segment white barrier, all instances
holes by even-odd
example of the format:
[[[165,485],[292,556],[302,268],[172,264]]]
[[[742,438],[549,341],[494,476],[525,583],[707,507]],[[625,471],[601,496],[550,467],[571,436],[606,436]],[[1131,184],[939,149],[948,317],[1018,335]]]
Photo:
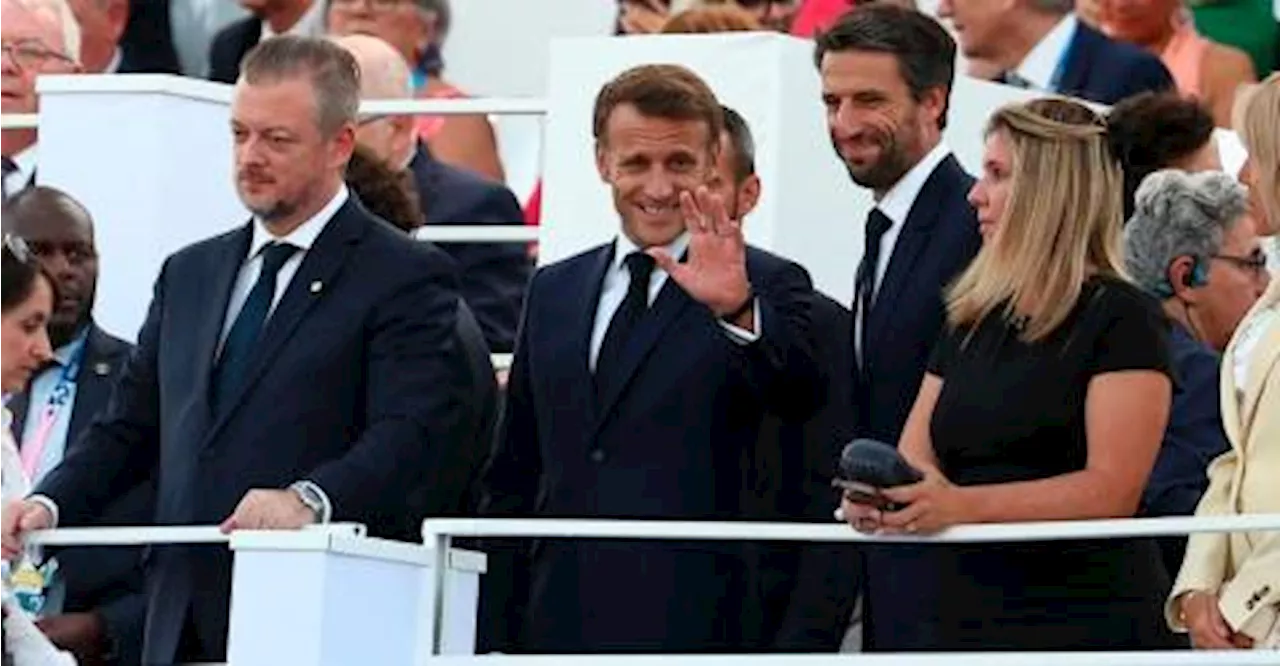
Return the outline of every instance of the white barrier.
[[[693,521],[538,519],[503,518],[487,519],[426,519],[422,526],[423,540],[439,553],[449,552],[454,537],[502,537],[597,539],[777,541],[905,543],[1041,541],[1263,531],[1280,531],[1280,513],[1221,516],[1031,522],[957,526],[929,536],[888,536],[863,534],[839,523],[825,524]],[[910,664],[952,665],[958,663],[993,664],[1066,664],[1082,666],[1105,662],[1109,664],[1280,664],[1274,652],[1267,661],[1203,661],[1204,654],[1169,651],[1137,653],[1112,659],[1117,653],[1087,652],[1088,657],[1058,652],[1057,661],[1027,654],[1012,656],[1023,661],[993,662],[979,655],[968,655],[983,661],[956,662],[957,655],[934,656],[947,661],[884,661],[899,666]],[[433,618],[443,618],[445,599],[437,593]],[[609,657],[609,663],[621,666],[647,657]],[[443,644],[434,640],[430,655],[443,655]],[[444,569],[436,568],[437,590]],[[443,628],[437,623],[431,634],[438,637]],[[666,656],[662,666],[674,666]],[[719,664],[710,656],[705,663]],[[518,658],[521,663],[541,663]],[[735,655],[735,664],[743,658]]]
[[[32,546],[97,546],[195,544],[225,544],[234,551],[227,661],[238,666],[346,666],[363,662],[380,666],[415,666],[429,646],[437,646],[446,654],[474,653],[480,575],[486,571],[487,559],[482,553],[454,549],[438,554],[423,545],[366,537],[363,524],[338,523],[295,530],[223,532],[212,526],[66,528],[31,533],[25,541]],[[421,630],[425,627],[438,627],[444,634],[438,637]],[[449,602],[439,621],[430,615]],[[434,565],[442,568],[441,577],[428,572]]]

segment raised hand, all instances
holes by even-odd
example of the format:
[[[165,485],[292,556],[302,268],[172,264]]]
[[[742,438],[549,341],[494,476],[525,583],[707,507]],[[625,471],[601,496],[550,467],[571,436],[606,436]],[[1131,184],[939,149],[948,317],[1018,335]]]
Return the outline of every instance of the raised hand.
[[[740,310],[752,296],[746,270],[745,243],[740,223],[729,218],[722,198],[701,185],[695,192],[684,191],[680,195],[680,207],[690,239],[686,261],[682,264],[663,249],[651,248],[647,251],[660,267],[695,300],[705,305],[719,318]]]

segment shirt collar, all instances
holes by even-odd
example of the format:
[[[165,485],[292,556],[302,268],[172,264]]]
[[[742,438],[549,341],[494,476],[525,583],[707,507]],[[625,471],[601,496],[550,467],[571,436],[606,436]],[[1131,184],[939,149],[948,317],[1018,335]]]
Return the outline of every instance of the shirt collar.
[[[1074,13],[1068,13],[1032,48],[1015,70],[1017,74],[1041,91],[1054,92],[1054,78],[1066,52],[1069,47],[1078,27],[1078,19]]]
[[[283,242],[296,246],[303,252],[309,250],[329,222],[349,197],[348,187],[343,183],[335,195],[323,208],[284,237],[277,237],[271,234],[261,220],[255,217],[249,258],[257,256],[266,245],[273,242]]]
[[[17,169],[17,174],[20,174],[24,184],[29,180],[36,167],[38,155],[38,143],[34,143],[11,157]]]
[[[877,203],[876,207],[897,226],[904,224],[916,199],[930,176],[940,163],[951,154],[950,149],[940,142],[902,177],[893,186]]]
[[[328,4],[321,0],[312,0],[311,4],[303,15],[290,27],[283,33],[289,35],[313,37],[324,35],[324,12],[323,5]],[[261,24],[261,31],[260,42],[278,35],[272,29],[265,19]]]
[[[619,234],[615,241],[615,250],[612,261],[612,267],[614,271],[622,270],[622,264],[626,257],[640,248],[624,234]],[[690,236],[687,230],[669,244],[662,247],[669,255],[678,260],[687,249],[690,241]],[[659,272],[662,268],[655,268]]]
[[[52,352],[52,360],[60,367],[66,367],[71,361],[73,356],[77,351],[81,347],[86,343],[89,327],[85,326],[67,343]]]

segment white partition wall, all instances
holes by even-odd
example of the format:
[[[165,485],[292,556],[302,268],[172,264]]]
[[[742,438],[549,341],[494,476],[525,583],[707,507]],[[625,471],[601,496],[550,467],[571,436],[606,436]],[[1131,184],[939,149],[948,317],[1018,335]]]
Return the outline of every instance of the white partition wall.
[[[101,271],[95,313],[99,325],[125,339],[134,339],[151,297],[151,287],[166,256],[190,242],[219,233],[248,219],[233,188],[231,135],[228,124],[229,86],[168,75],[78,75],[40,77],[37,90],[41,96],[37,182],[63,189],[85,204],[95,219]]]

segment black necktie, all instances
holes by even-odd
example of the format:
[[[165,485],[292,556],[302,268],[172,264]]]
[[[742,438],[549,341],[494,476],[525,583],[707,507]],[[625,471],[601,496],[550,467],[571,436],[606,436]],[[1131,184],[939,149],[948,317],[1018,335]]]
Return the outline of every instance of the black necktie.
[[[635,327],[649,307],[648,298],[650,278],[655,265],[654,258],[641,251],[636,251],[625,257],[624,262],[630,277],[626,295],[611,319],[601,344],[597,357],[595,371],[596,387],[598,392],[603,389],[604,381],[617,366],[623,350]]]
[[[853,313],[860,325],[855,324],[855,330],[860,333],[859,348],[865,354],[866,346],[866,334],[876,289],[876,278],[882,239],[884,235],[892,226],[892,221],[877,208],[873,208],[868,215],[865,225],[864,254],[857,271],[855,289]]]
[[[999,76],[997,80],[1001,83],[1018,88],[1031,90],[1035,88],[1032,82],[1014,71],[1006,71]]]
[[[6,202],[10,194],[8,184],[9,176],[19,169],[16,164],[9,156],[4,156],[0,158],[0,168],[2,168],[2,179],[0,179],[0,195]]]
[[[259,277],[249,293],[228,334],[218,360],[211,399],[215,415],[221,409],[223,401],[230,397],[244,379],[244,372],[253,352],[275,297],[278,273],[286,261],[298,250],[297,246],[284,243],[270,243],[261,252],[262,264]]]

